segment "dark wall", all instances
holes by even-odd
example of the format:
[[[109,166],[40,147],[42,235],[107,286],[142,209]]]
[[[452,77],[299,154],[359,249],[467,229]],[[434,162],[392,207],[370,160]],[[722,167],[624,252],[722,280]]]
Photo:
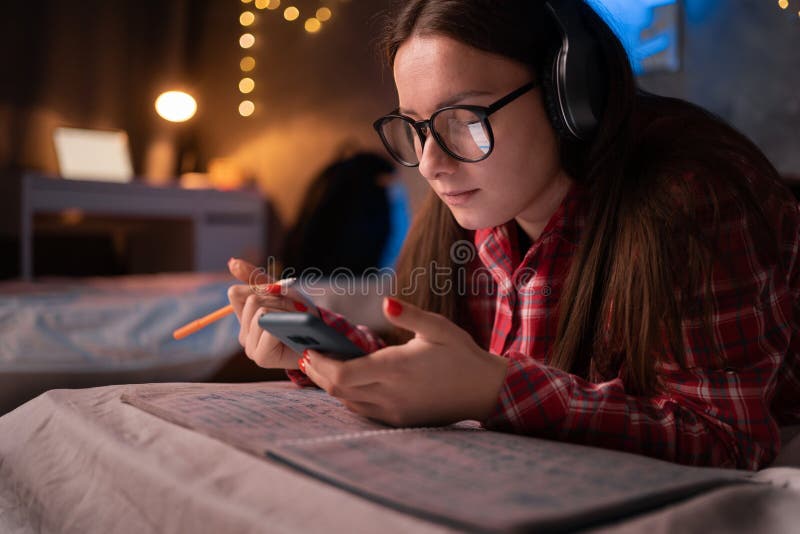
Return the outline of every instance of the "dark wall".
[[[396,106],[390,71],[382,66],[373,46],[381,25],[376,17],[392,0],[328,1],[334,16],[315,36],[302,31],[302,21],[285,22],[279,11],[260,11],[254,28],[260,40],[251,52],[256,58],[256,115],[245,119],[238,115],[241,50],[238,45],[240,11],[250,6],[235,0],[80,0],[5,1],[0,26],[0,168],[24,167],[56,172],[56,162],[51,140],[52,128],[61,125],[128,130],[137,174],[168,179],[174,168],[174,142],[179,134],[192,134],[203,163],[220,158],[248,177],[271,199],[284,223],[292,222],[308,183],[344,146],[381,149],[370,125],[373,119]],[[759,0],[684,0],[687,18],[682,73],[647,76],[641,83],[654,92],[687,98],[718,113],[754,139],[784,173],[800,173],[800,90],[800,20],[794,12],[780,10],[775,2]],[[196,118],[182,128],[169,125],[155,115],[152,102],[158,93],[175,85],[188,86],[198,98],[199,110]],[[425,186],[414,171],[405,171],[415,199]],[[319,0],[298,0],[294,3],[306,14],[320,5]]]
[[[641,79],[643,87],[654,92],[684,98],[700,105],[723,117],[754,140],[784,175],[800,175],[800,64],[800,2],[790,2],[791,9],[781,10],[775,1],[753,0],[685,0],[685,29],[682,73],[651,75]]]
[[[135,172],[156,184],[169,180],[175,168],[175,143],[180,137],[197,148],[201,172],[211,160],[223,158],[233,169],[251,178],[264,194],[270,196],[282,220],[292,220],[310,179],[345,147],[381,149],[370,123],[395,105],[390,71],[384,71],[372,45],[380,25],[375,16],[389,4],[389,0],[345,1],[296,0],[303,16],[296,22],[284,21],[281,10],[257,10],[257,23],[247,30],[258,34],[257,47],[245,52],[239,46],[239,13],[254,6],[233,0],[152,0],[138,3],[122,0],[84,0],[80,2],[14,0],[7,5],[0,23],[0,63],[4,82],[0,91],[0,167],[32,168],[56,173],[57,165],[51,139],[53,127],[122,128],[130,134]],[[175,87],[186,88],[196,96],[199,108],[196,117],[184,125],[170,125],[155,115],[152,102],[161,91]],[[256,57],[256,91],[250,96],[257,104],[256,114],[246,119],[238,115],[240,60],[245,53]],[[303,31],[303,20],[321,4],[331,5],[334,17],[314,36]]]
[[[121,0],[83,0],[79,3],[56,0],[29,1],[14,0],[3,3],[3,15],[0,19],[0,66],[3,82],[0,86],[0,166],[4,168],[29,168],[55,172],[57,167],[50,135],[56,125],[98,128],[121,128],[128,131],[137,171],[142,172],[146,140],[160,121],[153,112],[152,103],[162,84],[181,77],[184,69],[187,39],[192,15],[187,0],[129,2]],[[190,4],[202,7],[205,2],[195,0]]]

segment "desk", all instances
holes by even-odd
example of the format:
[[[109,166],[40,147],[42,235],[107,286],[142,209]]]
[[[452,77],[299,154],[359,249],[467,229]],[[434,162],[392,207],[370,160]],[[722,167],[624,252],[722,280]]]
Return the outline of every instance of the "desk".
[[[158,249],[157,257],[144,268],[134,268],[133,272],[164,270],[222,271],[230,256],[261,255],[264,247],[265,226],[264,201],[256,193],[209,190],[189,190],[176,187],[154,187],[139,183],[112,183],[89,181],[67,180],[34,173],[26,173],[21,175],[1,177],[0,186],[0,228],[5,234],[18,236],[20,249],[19,270],[22,279],[29,280],[35,275],[33,265],[33,247],[34,223],[36,215],[62,215],[72,213],[79,217],[94,216],[102,218],[102,224],[109,224],[116,220],[145,225],[151,223],[148,247]],[[167,231],[163,221],[175,221],[177,230]]]

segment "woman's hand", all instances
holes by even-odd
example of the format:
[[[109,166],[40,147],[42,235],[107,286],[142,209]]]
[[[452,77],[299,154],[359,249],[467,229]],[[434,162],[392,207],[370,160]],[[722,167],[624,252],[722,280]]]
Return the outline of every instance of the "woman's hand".
[[[486,420],[497,402],[506,373],[507,359],[486,352],[477,345],[468,333],[441,315],[427,312],[409,304],[392,299],[384,299],[384,313],[388,320],[397,326],[415,332],[415,337],[405,344],[384,348],[366,356],[346,361],[332,359],[314,351],[306,351],[301,368],[314,382],[333,396],[337,397],[351,410],[361,415],[396,426],[412,426],[450,423],[467,419]]]
[[[246,355],[258,365],[267,368],[298,369],[298,354],[284,344],[280,340],[258,326],[258,319],[262,314],[275,311],[304,312],[319,316],[318,310],[301,292],[294,288],[275,283],[268,283],[265,271],[243,260],[231,258],[228,264],[230,272],[246,285],[233,285],[228,290],[228,298],[240,323],[239,341]]]

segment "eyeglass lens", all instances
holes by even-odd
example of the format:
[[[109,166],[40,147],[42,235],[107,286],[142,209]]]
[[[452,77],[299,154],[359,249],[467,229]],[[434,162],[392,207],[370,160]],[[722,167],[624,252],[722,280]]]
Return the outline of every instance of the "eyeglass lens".
[[[484,158],[491,149],[491,137],[483,120],[474,112],[467,109],[456,108],[439,112],[434,116],[432,126],[446,150],[466,161],[478,161]],[[393,118],[383,122],[382,131],[390,150],[395,157],[402,162],[413,165],[418,164],[422,153],[422,148],[419,137],[410,122],[399,118]]]

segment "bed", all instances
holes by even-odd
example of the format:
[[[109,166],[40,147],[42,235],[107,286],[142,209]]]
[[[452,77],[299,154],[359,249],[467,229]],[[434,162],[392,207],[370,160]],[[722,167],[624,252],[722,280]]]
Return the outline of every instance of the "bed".
[[[157,275],[111,279],[57,280],[34,284],[8,283],[0,285],[0,403],[10,408],[39,395],[0,417],[0,529],[1,533],[186,532],[404,532],[439,533],[459,530],[364,498],[265,457],[256,457],[224,441],[176,424],[121,401],[122,395],[144,382],[192,382],[206,380],[238,348],[238,324],[232,316],[179,343],[169,337],[174,328],[226,303],[225,289],[231,282],[227,275]],[[757,474],[763,484],[720,487],[651,511],[593,526],[597,532],[798,532],[800,521],[800,427],[784,428],[782,453],[773,465]],[[352,315],[360,313],[380,326],[380,296],[374,287],[342,297],[324,282],[319,289],[305,288],[321,304]],[[245,384],[168,383],[157,387],[206,391],[249,386]],[[295,391],[297,387],[287,382],[268,382],[259,386],[274,391]]]
[[[182,273],[72,279],[66,278],[47,278],[34,282],[0,282],[0,415],[47,390],[55,388],[75,388],[127,383],[207,380],[240,348],[237,341],[238,323],[230,316],[183,340],[177,341],[171,337],[172,330],[228,303],[226,289],[234,280],[227,274]]]
[[[119,400],[129,386],[116,385],[90,389],[49,391],[0,418],[0,532],[22,534],[37,532],[91,533],[96,532],[221,532],[232,533],[269,532],[401,532],[434,533],[453,532],[451,528],[382,505],[323,482],[271,460],[250,455],[226,443],[175,424]],[[727,486],[639,515],[596,527],[597,532],[797,532],[800,525],[800,439],[790,437],[797,429],[786,432],[787,442],[775,466],[758,473],[767,484]],[[297,387],[287,382],[273,382],[263,387],[289,390]],[[200,384],[191,387],[219,388],[213,384]]]

